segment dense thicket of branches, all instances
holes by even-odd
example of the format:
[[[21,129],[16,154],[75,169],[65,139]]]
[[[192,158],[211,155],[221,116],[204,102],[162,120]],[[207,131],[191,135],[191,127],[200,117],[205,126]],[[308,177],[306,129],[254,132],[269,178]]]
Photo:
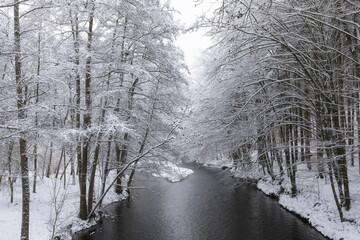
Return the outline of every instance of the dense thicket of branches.
[[[360,21],[359,16],[360,6],[358,2],[337,0],[321,1],[314,0],[298,1],[289,0],[257,1],[247,0],[243,1],[225,0],[220,2],[219,7],[212,18],[204,20],[203,24],[211,29],[210,34],[217,43],[209,50],[210,54],[206,64],[207,80],[202,82],[202,88],[206,89],[201,103],[197,104],[195,109],[198,128],[196,141],[205,148],[202,153],[219,154],[232,157],[240,169],[252,170],[257,165],[274,180],[286,176],[290,179],[292,197],[298,194],[296,179],[297,167],[299,163],[306,163],[309,170],[316,170],[320,178],[329,177],[341,220],[343,220],[343,208],[349,210],[351,206],[351,195],[349,190],[348,167],[353,166],[359,161],[359,82],[360,72],[359,39]],[[256,161],[250,156],[252,152],[257,153]]]
[[[28,239],[29,177],[33,178],[33,192],[36,193],[36,180],[54,174],[59,177],[71,169],[72,180],[75,181],[77,174],[80,185],[80,218],[86,219],[93,207],[94,197],[94,178],[96,173],[100,173],[103,182],[102,193],[106,190],[105,181],[111,169],[121,170],[130,160],[143,155],[152,146],[162,146],[162,157],[171,156],[170,146],[166,143],[179,117],[179,110],[185,101],[181,90],[185,83],[182,73],[184,69],[182,55],[174,46],[173,41],[179,30],[174,24],[170,7],[157,0],[133,0],[127,1],[115,0],[5,0],[0,2],[0,153],[0,178],[10,182],[10,188],[19,175],[23,181],[24,199],[24,214],[22,239]],[[123,184],[119,176],[117,183],[117,192],[121,193]]]

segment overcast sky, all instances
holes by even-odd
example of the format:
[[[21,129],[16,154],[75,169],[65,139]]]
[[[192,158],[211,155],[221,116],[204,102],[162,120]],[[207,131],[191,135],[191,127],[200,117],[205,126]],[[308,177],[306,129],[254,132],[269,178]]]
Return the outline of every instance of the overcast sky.
[[[201,52],[207,48],[211,44],[207,37],[203,36],[205,32],[204,30],[199,30],[201,31],[192,32],[180,35],[177,41],[177,45],[184,51],[186,64],[188,65],[192,74],[192,77],[194,77],[196,70],[196,59],[201,56]],[[206,3],[207,0],[203,1],[204,2],[196,7],[193,0],[171,0],[171,5],[181,13],[175,15],[176,19],[180,22],[187,27],[189,27],[195,22],[197,17],[202,15],[205,12],[209,10],[209,4]]]

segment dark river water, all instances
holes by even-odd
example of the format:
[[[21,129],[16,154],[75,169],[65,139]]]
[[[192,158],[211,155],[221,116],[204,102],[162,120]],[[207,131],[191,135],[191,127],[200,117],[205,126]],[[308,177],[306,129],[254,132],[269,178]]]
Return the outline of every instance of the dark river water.
[[[106,210],[112,217],[105,218],[95,229],[95,233],[85,233],[86,236],[78,237],[79,240],[112,240],[116,239],[133,240],[228,240],[236,239],[252,240],[287,240],[326,239],[314,229],[292,214],[281,208],[275,200],[268,197],[262,193],[245,185],[241,185],[234,188],[235,180],[218,170],[195,165],[185,165],[195,172],[184,180],[178,183],[173,183],[138,172],[133,186],[149,188],[132,190],[132,195],[130,201],[110,205]]]

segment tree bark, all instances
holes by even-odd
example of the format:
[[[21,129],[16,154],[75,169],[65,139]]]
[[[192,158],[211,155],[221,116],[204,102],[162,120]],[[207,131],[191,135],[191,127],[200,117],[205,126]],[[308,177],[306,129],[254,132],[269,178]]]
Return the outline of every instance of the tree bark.
[[[13,141],[10,141],[9,145],[8,154],[8,171],[9,175],[8,179],[10,188],[10,203],[13,203],[14,197],[14,190],[13,185],[15,177],[11,175],[15,174],[12,171],[12,167],[11,169],[12,163],[12,155],[14,143]]]
[[[121,50],[120,55],[122,63],[126,63],[127,59],[127,57],[125,53],[125,44],[127,29],[127,18],[125,18],[124,23],[123,36],[122,34]],[[123,149],[120,148],[120,143],[116,142],[115,144],[116,160],[117,164],[119,165],[117,171],[118,174],[120,170],[119,168],[122,167],[121,157],[121,153]],[[122,193],[122,184],[121,175],[118,176],[116,180],[115,191],[118,195]],[[120,72],[120,85],[122,88],[122,86],[124,79],[124,72]],[[114,110],[119,113],[120,103],[120,96],[117,101],[117,109]]]
[[[331,187],[333,195],[335,202],[339,215],[341,222],[343,222],[344,221],[342,209],[336,192],[335,185],[333,177],[333,172],[332,163],[330,162],[328,162],[329,175]]]
[[[34,167],[33,186],[33,193],[36,193],[37,176],[38,160],[38,155],[37,142],[38,134],[36,134],[35,137],[34,152],[33,150],[34,158]],[[38,34],[38,49],[37,68],[37,76],[40,77],[41,61],[41,27],[40,25],[40,30]],[[35,92],[35,104],[37,105],[39,102],[39,82],[37,82]],[[35,115],[35,127],[38,128],[38,113],[36,110]]]
[[[46,177],[49,178],[51,173],[52,158],[53,156],[53,141],[50,142],[50,147],[49,160],[46,173]]]
[[[285,151],[285,160],[287,172],[290,179],[291,185],[291,194],[293,198],[297,195],[296,178],[296,172],[294,164],[293,154],[292,135],[293,131],[292,130],[292,126],[284,126],[283,129],[284,153]]]
[[[85,103],[86,111],[83,117],[83,130],[88,131],[91,127],[91,95],[92,65],[92,56],[91,58],[93,35],[93,24],[94,12],[95,8],[94,1],[90,1],[89,6],[89,20],[88,29],[87,52],[88,56],[86,60],[85,69],[86,70],[85,77]],[[88,157],[90,146],[90,134],[86,133],[83,138],[82,151],[82,161],[80,173],[80,210],[79,217],[84,220],[87,219],[88,214],[86,193],[87,189],[87,177]]]
[[[64,159],[64,163],[65,161],[64,155],[65,157],[65,148],[63,145],[61,152],[60,158],[58,163],[56,171],[55,178],[59,178],[58,177],[60,170],[62,160],[63,162],[63,157]]]
[[[88,195],[88,212],[91,212],[93,203],[94,195],[94,189],[96,170],[99,161],[100,147],[100,141],[102,137],[101,129],[101,125],[102,125],[105,119],[105,112],[106,114],[105,108],[107,105],[107,99],[105,99],[104,107],[103,107],[100,119],[100,121],[99,125],[100,129],[98,135],[96,139],[95,147],[94,158],[92,164],[90,177]]]
[[[28,167],[27,146],[27,142],[25,138],[25,134],[23,131],[20,135],[19,142],[20,164],[21,169],[22,189],[22,212],[21,235],[21,240],[29,240],[29,221],[30,199],[30,191],[29,182]],[[23,88],[26,87],[22,79],[21,58],[20,20],[19,9],[20,0],[14,0],[14,33],[15,67],[15,77],[16,85],[17,101],[18,119],[21,123],[26,118],[25,109],[25,102],[23,94]]]
[[[111,150],[112,136],[110,135],[108,139],[107,151],[105,161],[103,173],[102,182],[101,197],[104,194],[105,190],[107,177],[109,173],[109,165]],[[99,202],[100,207],[102,204],[102,198]]]

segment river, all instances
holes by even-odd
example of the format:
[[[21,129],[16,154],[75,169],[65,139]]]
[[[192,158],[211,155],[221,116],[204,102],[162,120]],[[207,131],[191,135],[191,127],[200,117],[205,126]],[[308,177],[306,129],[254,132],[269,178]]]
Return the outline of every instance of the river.
[[[87,232],[82,236],[77,236],[77,240],[172,240],[236,240],[303,240],[312,239],[317,240],[326,239],[321,234],[297,217],[280,207],[275,200],[266,196],[261,192],[243,184],[234,188],[236,181],[221,170],[188,164],[184,166],[190,168],[195,172],[183,181],[176,183],[171,183],[159,178],[155,178],[143,173],[137,173],[134,183],[131,198],[128,202],[122,202],[108,206],[106,210],[111,216],[103,220],[91,233]]]

